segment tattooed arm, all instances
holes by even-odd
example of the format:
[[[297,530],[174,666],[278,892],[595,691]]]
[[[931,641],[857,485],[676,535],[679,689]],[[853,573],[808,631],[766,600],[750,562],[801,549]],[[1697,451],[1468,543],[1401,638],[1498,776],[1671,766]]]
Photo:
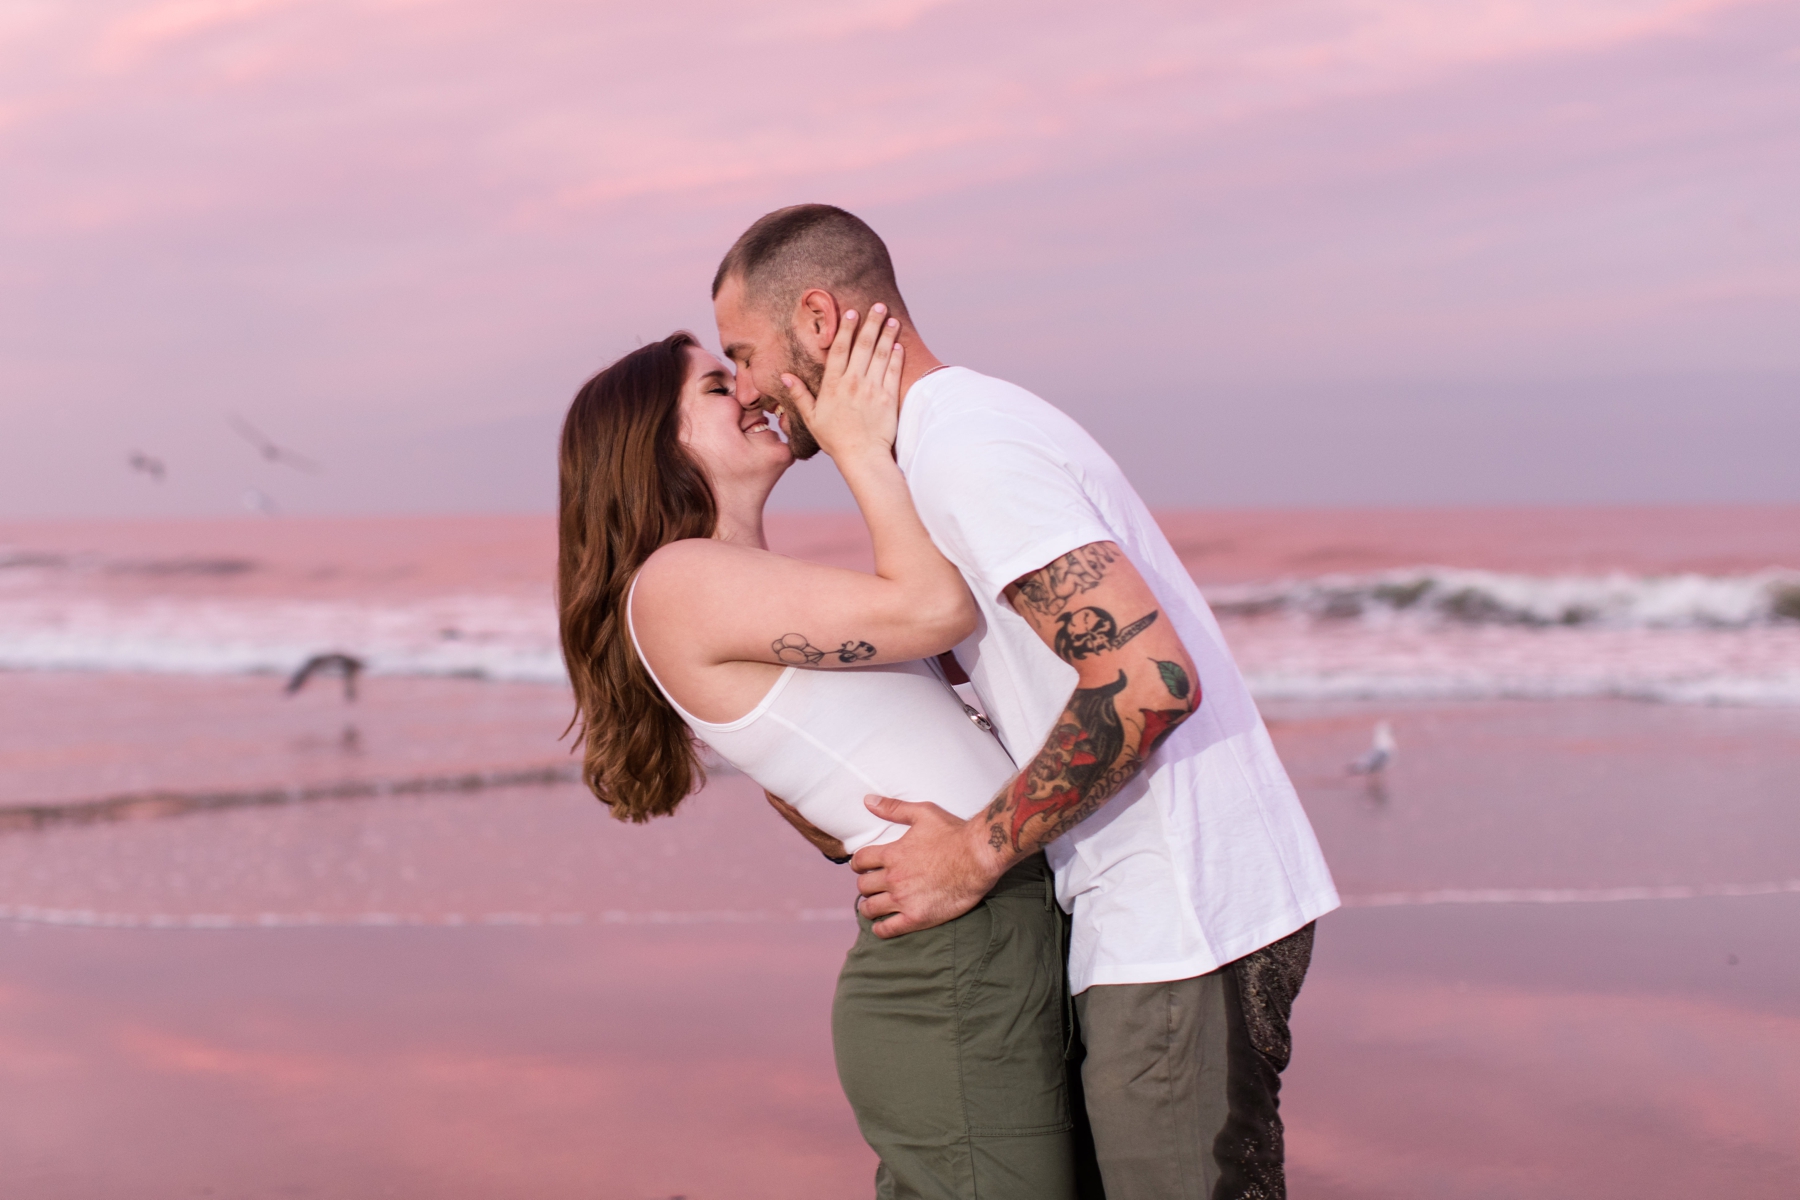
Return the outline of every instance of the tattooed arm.
[[[862,850],[855,857],[864,915],[881,918],[876,931],[886,937],[940,924],[972,908],[1007,868],[1047,844],[1101,807],[1141,770],[1148,757],[1200,704],[1200,687],[1192,661],[1146,582],[1115,544],[1092,543],[1016,581],[1007,591],[1007,598],[1050,648],[1078,671],[1078,683],[1044,745],[976,819],[964,823],[934,807],[883,800],[872,806],[884,819],[905,821],[913,828],[900,840]]]
[[[1097,809],[1138,773],[1147,758],[1200,703],[1200,691],[1191,659],[1144,580],[1114,544],[1094,542],[1017,581],[1006,592],[1015,609],[1062,659],[1077,668],[1079,683],[1040,753],[1001,791],[983,815],[988,843],[1009,865],[1058,837]]]

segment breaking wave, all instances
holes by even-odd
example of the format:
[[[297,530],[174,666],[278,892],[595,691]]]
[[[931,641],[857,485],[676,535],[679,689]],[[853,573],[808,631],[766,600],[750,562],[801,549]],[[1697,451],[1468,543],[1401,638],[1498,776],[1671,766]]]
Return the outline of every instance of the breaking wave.
[[[373,674],[458,676],[556,684],[565,680],[554,614],[546,603],[505,596],[448,596],[408,603],[272,600],[0,601],[0,669],[117,671],[182,674],[285,674],[316,653],[335,651],[359,656]]]
[[[1447,699],[1617,697],[1665,702],[1800,706],[1800,574],[1780,571],[1730,576],[1540,576],[1424,567],[1362,576],[1332,576],[1208,590],[1230,647],[1255,694],[1266,699]],[[375,675],[452,676],[551,684],[566,683],[552,604],[547,594],[452,594],[385,600],[176,595],[160,581],[179,574],[179,587],[245,570],[234,560],[181,560],[124,575],[108,572],[105,593],[36,594],[20,571],[0,594],[0,669],[117,671],[186,674],[285,674],[316,653],[335,651],[357,655]]]
[[[1436,567],[1423,567],[1362,576],[1328,576],[1274,584],[1212,589],[1209,598],[1222,619],[1289,615],[1317,621],[1424,622],[1465,626],[1576,627],[1615,629],[1745,629],[1800,622],[1800,573],[1779,570],[1733,576],[1689,574],[1638,576],[1620,573],[1591,576],[1538,576]]]

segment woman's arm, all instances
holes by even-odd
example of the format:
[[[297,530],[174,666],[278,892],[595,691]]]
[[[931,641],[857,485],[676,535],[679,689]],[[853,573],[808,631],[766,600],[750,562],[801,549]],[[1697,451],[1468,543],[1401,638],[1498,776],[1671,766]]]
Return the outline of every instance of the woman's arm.
[[[815,400],[799,381],[785,376],[796,406],[822,447],[832,455],[857,501],[874,543],[875,569],[872,574],[791,559],[759,549],[699,538],[670,544],[654,553],[640,574],[634,619],[639,636],[656,661],[696,666],[748,662],[821,668],[903,661],[939,654],[973,632],[977,610],[958,570],[941,555],[924,530],[891,450],[898,409],[901,348],[894,342],[899,326],[877,311],[858,329],[855,313],[845,313],[832,345],[820,394]]]

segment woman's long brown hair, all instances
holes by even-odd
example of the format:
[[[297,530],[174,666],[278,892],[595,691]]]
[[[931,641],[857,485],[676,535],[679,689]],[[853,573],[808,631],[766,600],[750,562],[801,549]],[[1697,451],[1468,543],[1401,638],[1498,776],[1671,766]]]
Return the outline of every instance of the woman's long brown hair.
[[[571,725],[583,744],[583,780],[617,819],[641,823],[671,812],[705,780],[690,731],[649,677],[633,647],[626,616],[627,595],[638,568],[662,545],[681,539],[711,537],[717,524],[716,502],[704,472],[680,442],[680,398],[695,337],[679,332],[624,356],[590,380],[574,397],[562,430],[559,459],[560,484],[558,602],[562,649],[577,703]]]

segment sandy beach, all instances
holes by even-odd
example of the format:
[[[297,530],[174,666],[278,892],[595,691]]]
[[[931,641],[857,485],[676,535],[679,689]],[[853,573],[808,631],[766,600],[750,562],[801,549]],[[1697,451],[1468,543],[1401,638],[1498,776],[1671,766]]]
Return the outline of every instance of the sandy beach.
[[[836,1087],[826,1025],[833,976],[851,937],[851,881],[775,821],[748,780],[721,772],[676,820],[621,826],[568,777],[566,695],[545,637],[552,529],[544,517],[0,525],[0,1033],[9,1193],[27,1197],[262,1195],[777,1197],[865,1194],[873,1165]],[[1800,1161],[1800,823],[1793,820],[1800,723],[1782,582],[1800,565],[1800,511],[1690,510],[1168,514],[1170,536],[1215,601],[1335,871],[1347,907],[1323,922],[1284,1095],[1294,1195],[1331,1198],[1788,1196]],[[853,520],[786,516],[771,531],[782,551],[854,564],[867,553]],[[371,669],[353,703],[331,679],[282,695],[297,650],[364,653]],[[1380,590],[1394,578],[1446,580],[1487,600],[1397,605]],[[1346,774],[1379,719],[1393,723],[1401,754],[1376,781]],[[1539,621],[1572,594],[1590,615]]]

